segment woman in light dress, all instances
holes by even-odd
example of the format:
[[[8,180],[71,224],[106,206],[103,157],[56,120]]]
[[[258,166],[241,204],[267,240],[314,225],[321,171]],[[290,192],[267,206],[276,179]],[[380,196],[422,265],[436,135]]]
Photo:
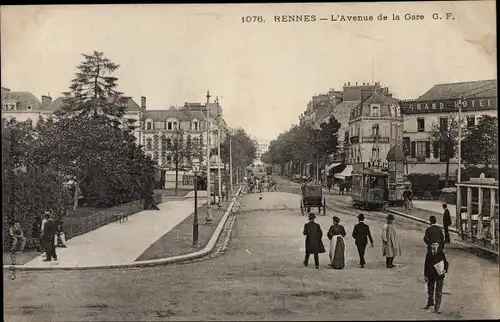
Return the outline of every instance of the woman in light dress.
[[[330,240],[330,249],[329,253],[330,261],[329,267],[330,266],[334,269],[343,269],[346,264],[346,249],[345,240],[346,232],[343,226],[339,224],[340,220],[338,217],[334,216],[333,219],[333,224],[330,228],[327,235]]]

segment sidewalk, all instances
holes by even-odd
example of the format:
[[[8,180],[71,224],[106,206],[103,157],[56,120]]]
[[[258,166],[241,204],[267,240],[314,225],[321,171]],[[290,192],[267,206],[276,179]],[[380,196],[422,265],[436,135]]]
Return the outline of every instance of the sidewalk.
[[[129,217],[127,222],[109,224],[87,233],[73,238],[67,241],[67,248],[57,248],[58,262],[44,262],[41,255],[27,263],[18,267],[25,268],[45,268],[49,267],[60,268],[79,268],[101,266],[123,265],[133,263],[147,248],[180,223],[193,212],[194,208],[193,198],[184,200],[164,202],[158,205],[160,211],[152,210],[141,211]],[[199,199],[198,207],[202,206],[205,201]]]
[[[424,210],[442,215],[444,211],[443,207],[441,206],[445,203],[442,201],[431,201],[417,200],[413,200],[413,204],[414,208],[416,208]],[[450,212],[451,217],[454,218],[456,217],[456,206],[454,205],[447,205],[448,208]]]

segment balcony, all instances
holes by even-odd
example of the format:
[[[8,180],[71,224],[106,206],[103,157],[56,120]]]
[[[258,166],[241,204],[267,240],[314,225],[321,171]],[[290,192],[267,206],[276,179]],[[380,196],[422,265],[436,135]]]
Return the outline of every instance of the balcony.
[[[375,143],[376,139],[376,137],[375,136],[372,136],[368,137],[363,137],[362,140],[363,143]],[[378,137],[378,142],[383,143],[389,143],[390,139],[389,137]]]

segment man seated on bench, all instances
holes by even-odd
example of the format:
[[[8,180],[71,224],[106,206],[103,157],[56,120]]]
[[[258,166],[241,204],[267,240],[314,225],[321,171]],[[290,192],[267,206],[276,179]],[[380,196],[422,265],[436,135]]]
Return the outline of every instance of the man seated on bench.
[[[14,252],[19,253],[23,252],[24,249],[26,244],[27,239],[24,236],[18,220],[16,220],[13,225],[9,228],[9,234],[11,238],[11,251]],[[20,243],[19,251],[16,251],[19,241]]]
[[[143,210],[160,210],[158,207],[156,202],[152,194],[149,194],[145,199],[143,208],[145,209]]]

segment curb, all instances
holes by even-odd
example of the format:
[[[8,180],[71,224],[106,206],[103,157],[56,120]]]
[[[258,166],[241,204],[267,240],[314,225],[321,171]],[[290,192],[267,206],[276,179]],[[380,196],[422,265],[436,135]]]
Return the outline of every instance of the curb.
[[[237,196],[241,193],[242,186],[240,186],[228,207],[225,213],[218,224],[211,238],[206,246],[201,250],[186,254],[152,260],[141,261],[124,264],[112,265],[84,266],[86,267],[59,267],[55,266],[43,267],[28,267],[8,265],[3,265],[4,269],[24,271],[60,270],[82,270],[103,269],[126,268],[151,267],[169,264],[179,263],[198,259],[212,253],[232,210]]]
[[[386,211],[406,218],[414,220],[427,225],[430,225],[429,222],[420,218],[403,213],[395,210],[390,209],[386,209]],[[449,231],[454,233],[458,233],[457,229],[452,227],[449,227]],[[435,224],[441,228],[445,228],[442,225],[438,224]]]

